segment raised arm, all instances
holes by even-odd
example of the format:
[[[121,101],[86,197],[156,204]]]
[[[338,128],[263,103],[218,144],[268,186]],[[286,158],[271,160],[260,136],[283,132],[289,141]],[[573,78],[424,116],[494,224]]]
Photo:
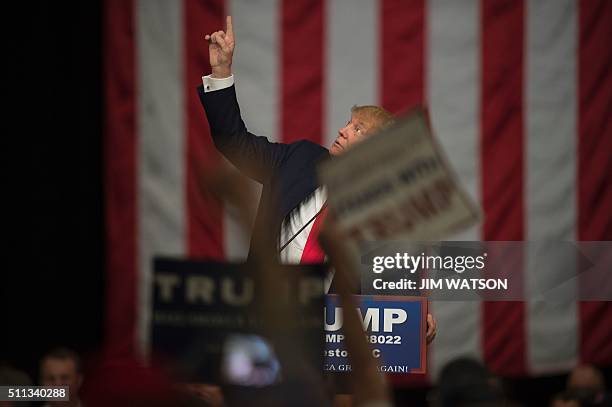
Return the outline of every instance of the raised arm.
[[[370,346],[365,337],[362,323],[356,310],[357,306],[352,294],[356,291],[354,285],[355,265],[346,243],[346,238],[339,229],[335,219],[334,213],[330,211],[326,218],[324,225],[319,236],[321,246],[327,254],[331,265],[335,270],[335,279],[340,300],[343,311],[344,327],[346,346],[352,367],[352,373],[350,377],[356,406],[364,405],[391,406],[388,385],[384,375],[377,370],[377,362],[372,356]]]
[[[263,183],[282,162],[289,152],[289,145],[278,143],[272,143],[265,137],[256,136],[248,131],[241,117],[232,76],[232,63],[235,46],[232,18],[227,16],[226,31],[217,31],[205,36],[208,43],[210,64],[212,69],[211,75],[203,79],[208,86],[200,86],[198,90],[199,96],[206,113],[215,145],[220,152],[242,172],[249,177]],[[231,82],[229,87],[226,82],[219,90],[216,86],[219,80],[228,78]]]

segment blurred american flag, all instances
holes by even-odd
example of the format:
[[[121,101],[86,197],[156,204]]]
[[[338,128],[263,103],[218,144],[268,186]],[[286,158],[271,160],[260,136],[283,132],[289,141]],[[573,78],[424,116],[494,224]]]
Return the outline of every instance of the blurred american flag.
[[[105,6],[105,59],[106,123],[105,142],[108,273],[107,328],[110,342],[131,351],[147,348],[152,255],[163,254],[219,259],[243,259],[248,246],[222,204],[198,190],[198,171],[218,158],[210,139],[208,126],[195,89],[210,70],[204,34],[224,28],[224,15],[234,17],[237,45],[233,68],[244,119],[251,132],[285,143],[306,138],[329,146],[354,104],[380,104],[397,114],[419,103],[429,106],[434,131],[465,187],[482,206],[485,216],[483,223],[453,239],[458,240],[612,240],[612,1],[602,0],[107,0]],[[484,361],[494,372],[508,376],[523,376],[564,371],[581,362],[612,364],[612,304],[604,302],[557,304],[526,302],[443,302],[431,304],[440,330],[430,353],[427,380],[434,380],[443,364],[457,355],[472,355]],[[529,270],[529,253],[525,253],[526,285],[535,273],[554,273],[554,270]]]

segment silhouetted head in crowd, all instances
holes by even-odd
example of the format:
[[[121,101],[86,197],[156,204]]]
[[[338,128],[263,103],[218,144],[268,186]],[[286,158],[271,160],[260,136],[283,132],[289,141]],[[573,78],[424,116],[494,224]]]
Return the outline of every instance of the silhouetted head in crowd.
[[[605,391],[605,382],[602,373],[595,367],[591,365],[582,365],[576,367],[569,375],[567,385],[567,389],[583,389],[590,390],[597,393]]]
[[[32,382],[28,375],[25,372],[18,370],[7,364],[0,362],[0,386],[31,386]],[[30,405],[30,403],[21,401],[17,402],[7,401],[0,401],[0,407],[11,407],[13,406],[26,407]]]
[[[562,392],[553,397],[550,404],[550,407],[580,407],[582,406],[579,400],[573,395],[567,392]]]
[[[152,362],[148,363],[136,357],[120,357],[113,355],[102,354],[98,360],[90,362],[82,393],[84,407],[163,407],[170,406],[177,407],[208,406],[208,404],[193,397],[179,402],[173,383],[169,376]]]
[[[439,379],[436,405],[442,407],[493,406],[498,405],[503,399],[501,391],[485,367],[475,360],[468,358],[460,358],[450,362],[442,369]]]
[[[605,381],[602,373],[595,367],[591,365],[579,365],[569,375],[565,394],[580,402],[580,406],[608,406],[612,405],[612,401],[607,395]]]
[[[40,380],[40,385],[47,386],[69,386],[70,401],[68,403],[64,402],[51,402],[48,404],[52,406],[59,405],[79,405],[79,390],[83,380],[81,360],[78,354],[73,350],[66,348],[56,348],[45,354],[41,360],[39,370]]]

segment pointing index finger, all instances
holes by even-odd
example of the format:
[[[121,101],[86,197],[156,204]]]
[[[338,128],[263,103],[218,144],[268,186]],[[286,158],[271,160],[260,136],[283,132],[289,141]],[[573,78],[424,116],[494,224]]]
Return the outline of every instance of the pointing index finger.
[[[234,34],[233,31],[232,17],[228,15],[226,18],[226,35],[230,36],[232,39]]]

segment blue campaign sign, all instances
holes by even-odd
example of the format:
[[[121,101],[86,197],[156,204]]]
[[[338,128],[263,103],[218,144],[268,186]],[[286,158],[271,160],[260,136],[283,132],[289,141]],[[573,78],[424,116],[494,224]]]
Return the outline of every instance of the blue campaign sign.
[[[366,337],[371,346],[373,356],[378,359],[380,371],[390,373],[424,373],[426,368],[426,344],[425,340],[427,301],[425,297],[404,297],[356,296],[359,300],[359,310]],[[345,346],[345,337],[342,328],[343,323],[342,310],[339,306],[339,296],[329,294],[326,298],[325,315],[325,354],[324,367],[327,372],[344,372],[352,370]]]

